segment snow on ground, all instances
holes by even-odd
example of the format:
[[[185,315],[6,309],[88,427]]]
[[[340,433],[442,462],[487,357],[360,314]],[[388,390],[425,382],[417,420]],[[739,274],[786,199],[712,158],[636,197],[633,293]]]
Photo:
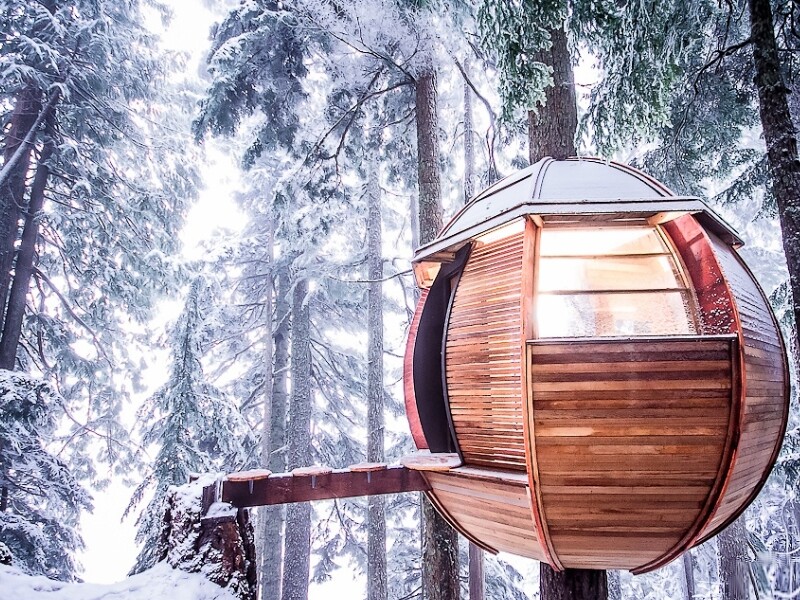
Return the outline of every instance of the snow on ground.
[[[160,563],[153,568],[115,584],[67,583],[51,580],[41,576],[27,576],[16,568],[0,565],[0,600],[153,600],[158,599],[181,600],[235,600],[234,596],[198,574],[191,574],[173,569],[164,563]]]

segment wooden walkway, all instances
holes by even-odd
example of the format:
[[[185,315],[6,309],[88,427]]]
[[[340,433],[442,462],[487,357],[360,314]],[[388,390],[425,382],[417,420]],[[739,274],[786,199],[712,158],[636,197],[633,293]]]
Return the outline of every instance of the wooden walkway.
[[[203,514],[207,513],[214,502],[224,502],[238,508],[299,502],[431,490],[430,486],[420,471],[426,469],[415,464],[410,464],[411,468],[401,465],[388,465],[381,463],[361,463],[342,469],[316,466],[299,468],[287,473],[274,474],[267,470],[244,471],[230,474],[204,489],[203,498]],[[443,465],[437,470],[448,469],[450,465]]]

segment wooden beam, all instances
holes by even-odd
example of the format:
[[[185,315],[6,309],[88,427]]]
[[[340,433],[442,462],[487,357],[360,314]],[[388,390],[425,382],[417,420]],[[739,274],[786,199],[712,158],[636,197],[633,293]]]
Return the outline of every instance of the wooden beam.
[[[316,474],[303,472],[276,474],[266,478],[248,479],[237,476],[224,479],[221,484],[221,501],[229,503],[238,508],[340,498],[344,498],[415,491],[426,491],[431,488],[420,473],[398,465],[379,470],[366,471],[338,470]]]

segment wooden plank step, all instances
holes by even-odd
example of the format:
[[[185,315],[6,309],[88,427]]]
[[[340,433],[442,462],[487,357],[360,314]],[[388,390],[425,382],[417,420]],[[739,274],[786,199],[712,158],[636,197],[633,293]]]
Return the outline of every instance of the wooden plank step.
[[[416,471],[447,471],[459,467],[463,464],[457,453],[433,453],[421,451],[416,453],[402,457],[399,462],[408,469]]]

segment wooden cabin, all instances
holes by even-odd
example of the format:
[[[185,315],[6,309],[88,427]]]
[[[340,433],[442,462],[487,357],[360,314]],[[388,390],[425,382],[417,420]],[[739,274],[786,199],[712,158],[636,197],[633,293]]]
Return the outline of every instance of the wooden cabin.
[[[416,447],[436,457],[457,454],[456,468],[424,472],[432,502],[458,531],[488,552],[505,551],[547,562],[554,568],[628,569],[637,574],[656,569],[725,528],[754,500],[774,464],[786,426],[788,407],[788,371],[785,347],[765,295],[735,249],[743,244],[735,232],[700,199],[676,196],[657,181],[628,166],[591,159],[543,160],[478,193],[443,229],[437,239],[417,250],[412,266],[422,294],[412,324],[405,359],[406,407]]]

